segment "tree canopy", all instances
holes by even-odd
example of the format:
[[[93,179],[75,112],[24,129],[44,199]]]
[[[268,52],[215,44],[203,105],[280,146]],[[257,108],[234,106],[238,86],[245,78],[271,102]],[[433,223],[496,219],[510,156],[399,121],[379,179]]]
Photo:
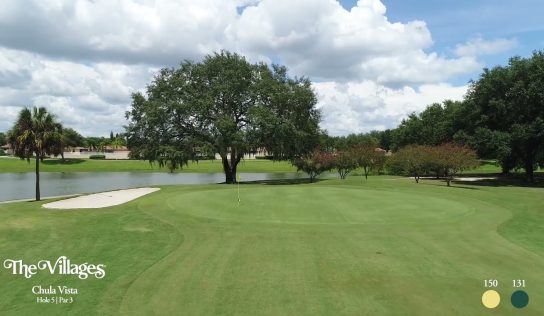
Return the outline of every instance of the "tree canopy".
[[[6,144],[7,142],[7,138],[5,133],[1,132],[0,133],[0,146],[2,146]]]
[[[468,147],[449,143],[446,143],[439,146],[417,145],[408,145],[400,149],[391,157],[387,161],[389,171],[394,174],[411,175],[418,184],[421,176],[433,174],[438,177],[443,176],[449,187],[455,175],[465,170],[469,170],[475,168],[480,164],[476,152]]]
[[[328,171],[336,167],[335,164],[335,156],[331,153],[317,148],[313,150],[313,151],[296,158],[292,162],[293,165],[296,166],[298,171],[302,171],[308,174],[311,182],[314,182],[317,176],[326,171]],[[346,173],[343,178],[347,175]]]
[[[466,98],[466,105],[467,111],[466,120],[471,123],[465,132],[468,141],[490,154],[498,157],[505,172],[516,167],[524,167],[529,180],[533,181],[533,174],[538,165],[544,165],[544,52],[533,52],[532,57],[528,58],[515,57],[511,58],[507,66],[500,66],[490,69],[485,69],[478,80],[472,83]]]
[[[177,68],[162,69],[148,86],[146,94],[137,93],[132,96],[132,108],[127,113],[128,125],[126,129],[131,156],[138,159],[145,159],[173,169],[180,168],[190,160],[195,160],[217,152],[221,157],[227,184],[236,182],[237,165],[245,154],[254,152],[258,149],[265,149],[276,160],[292,159],[310,151],[318,144],[320,113],[316,108],[316,97],[307,78],[289,78],[286,67],[275,65],[269,66],[263,63],[252,64],[238,54],[223,51],[205,57],[201,62],[185,61]]]
[[[62,153],[62,125],[56,121],[55,117],[42,107],[39,108],[35,107],[31,110],[27,108],[21,110],[13,127],[8,133],[8,141],[14,151],[14,155],[28,161],[34,156],[36,165],[36,201],[40,200],[40,191],[39,170],[40,160],[49,155],[58,155]]]

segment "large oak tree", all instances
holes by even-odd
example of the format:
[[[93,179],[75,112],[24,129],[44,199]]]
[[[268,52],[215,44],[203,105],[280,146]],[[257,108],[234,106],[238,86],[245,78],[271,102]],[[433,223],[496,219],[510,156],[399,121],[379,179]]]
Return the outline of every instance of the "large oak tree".
[[[197,160],[215,153],[221,156],[226,183],[235,183],[238,164],[245,154],[254,152],[258,149],[266,149],[276,160],[293,159],[312,150],[319,141],[319,129],[320,113],[316,108],[316,97],[307,78],[290,78],[285,67],[275,65],[269,66],[263,63],[252,64],[238,54],[223,51],[207,56],[200,62],[185,61],[177,68],[162,69],[147,88],[146,94],[139,93],[133,94],[132,109],[126,113],[129,124],[126,128],[131,157],[156,162],[173,170],[181,167],[191,160]]]

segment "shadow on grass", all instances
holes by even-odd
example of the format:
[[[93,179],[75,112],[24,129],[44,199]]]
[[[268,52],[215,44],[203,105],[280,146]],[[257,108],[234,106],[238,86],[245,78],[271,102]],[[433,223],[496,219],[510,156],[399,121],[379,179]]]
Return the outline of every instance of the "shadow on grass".
[[[457,184],[461,184],[471,186],[480,186],[503,187],[525,187],[544,188],[544,172],[538,172],[534,174],[534,182],[529,182],[526,178],[525,174],[521,173],[516,173],[505,175],[498,173],[472,174],[463,174],[462,177],[472,177],[493,178],[495,179],[485,179],[470,181],[456,180],[452,181]]]
[[[246,181],[240,182],[240,185],[253,185],[258,184],[263,185],[297,185],[304,184],[317,183],[325,180],[327,179],[316,179],[312,182],[310,182],[310,179],[306,178],[298,178],[296,179],[282,179],[264,180]],[[220,184],[224,184],[226,183],[222,183]]]
[[[42,162],[45,165],[70,165],[83,163],[85,160],[86,159],[72,158],[67,158],[63,161],[62,159],[47,159]]]
[[[435,178],[431,179],[421,179],[419,183],[416,184],[419,185],[424,186],[426,185],[433,186],[448,187],[446,181],[443,179],[438,179]],[[452,185],[448,188],[475,190],[480,190],[479,188],[472,186],[465,186],[465,182],[456,181],[452,181]]]

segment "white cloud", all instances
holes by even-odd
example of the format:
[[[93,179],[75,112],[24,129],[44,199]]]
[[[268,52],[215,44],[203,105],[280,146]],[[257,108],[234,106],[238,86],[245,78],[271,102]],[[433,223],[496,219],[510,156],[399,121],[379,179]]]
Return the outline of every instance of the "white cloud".
[[[0,130],[7,129],[13,120],[13,111],[23,106],[45,105],[55,112],[64,123],[84,133],[105,135],[111,130],[120,131],[125,123],[124,114],[130,103],[130,94],[145,88],[159,67],[174,66],[184,59],[199,59],[204,55],[222,49],[237,51],[253,61],[278,62],[287,66],[293,75],[308,75],[315,83],[314,87],[319,94],[319,105],[324,111],[324,127],[336,134],[392,127],[407,113],[419,110],[427,104],[449,98],[458,98],[467,87],[455,87],[443,83],[456,76],[472,72],[482,67],[476,56],[483,51],[498,51],[508,43],[492,44],[481,39],[457,47],[458,57],[449,58],[432,51],[432,35],[424,21],[393,23],[388,20],[385,7],[380,0],[361,0],[350,10],[345,10],[336,0],[200,0],[133,0],[43,0],[27,1],[5,0],[0,11],[0,112],[6,113],[0,120]]]
[[[455,51],[456,55],[461,56],[475,56],[490,55],[499,53],[511,50],[517,46],[517,40],[513,39],[507,39],[485,40],[481,38],[476,38],[476,39],[469,41],[466,43],[457,45]]]
[[[425,52],[434,43],[425,22],[392,23],[387,19],[385,6],[378,0],[361,0],[349,12],[334,0],[290,0],[234,1],[214,0],[142,1],[116,0],[108,1],[66,0],[32,1],[23,2],[11,0],[4,5],[5,14],[0,15],[0,42],[5,46],[72,60],[87,60],[129,63],[149,63],[157,65],[174,65],[184,58],[195,59],[218,49],[233,49],[259,60],[274,60],[285,64],[297,74],[310,76],[315,80],[376,80],[391,85],[431,83],[439,79],[444,80],[453,75],[470,72],[481,67],[473,58],[448,58]],[[236,8],[248,5],[239,15]],[[418,69],[415,77],[413,69]]]
[[[399,89],[388,88],[371,81],[365,81],[360,83],[340,83],[330,82],[314,83],[314,88],[319,97],[318,107],[322,109],[324,116],[323,127],[328,130],[331,135],[342,135],[352,133],[359,133],[396,127],[409,113],[422,111],[427,105],[448,99],[453,100],[461,100],[467,90],[467,86],[456,87],[448,84],[439,84],[421,85],[415,89],[407,86]]]
[[[128,108],[132,92],[141,91],[150,80],[156,69],[148,66],[134,65],[130,66],[112,63],[99,63],[87,65],[68,61],[60,61],[48,59],[38,55],[0,48],[0,62],[4,59],[10,59],[13,63],[10,69],[13,73],[30,73],[15,88],[8,85],[0,86],[0,108],[3,113],[0,123],[0,130],[6,130],[11,127],[15,118],[15,110],[27,106],[44,106],[57,116],[61,122],[86,134],[107,134],[110,130],[121,131],[121,127],[125,124],[124,113]]]
[[[407,84],[433,83],[459,74],[471,72],[482,67],[473,57],[465,57],[450,59],[431,53],[424,53],[433,43],[430,32],[423,21],[414,21],[406,23],[392,23],[387,20],[385,7],[379,0],[368,0],[360,1],[348,12],[335,0],[300,0],[295,2],[288,0],[275,0],[273,1],[261,1],[258,5],[247,8],[236,22],[227,29],[228,39],[237,45],[238,50],[248,54],[273,56],[291,68],[295,73],[309,76],[313,79],[342,81],[359,80],[374,80],[386,85],[401,86]]]
[[[197,58],[207,53],[222,48],[224,43],[224,31],[237,17],[237,6],[248,1],[199,0],[156,1],[144,0],[135,1],[123,0],[100,0],[96,1],[80,0],[41,0],[29,1],[7,0],[2,3],[3,14],[0,14],[0,43],[11,48],[26,50],[42,54],[78,60],[108,61],[134,63],[175,64],[184,58]]]

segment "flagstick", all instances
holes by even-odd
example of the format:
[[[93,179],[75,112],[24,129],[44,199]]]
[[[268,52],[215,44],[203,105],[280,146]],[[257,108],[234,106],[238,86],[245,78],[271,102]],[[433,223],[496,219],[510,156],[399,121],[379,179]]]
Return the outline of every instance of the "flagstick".
[[[238,205],[240,205],[240,177],[238,174],[237,178],[238,192]]]

